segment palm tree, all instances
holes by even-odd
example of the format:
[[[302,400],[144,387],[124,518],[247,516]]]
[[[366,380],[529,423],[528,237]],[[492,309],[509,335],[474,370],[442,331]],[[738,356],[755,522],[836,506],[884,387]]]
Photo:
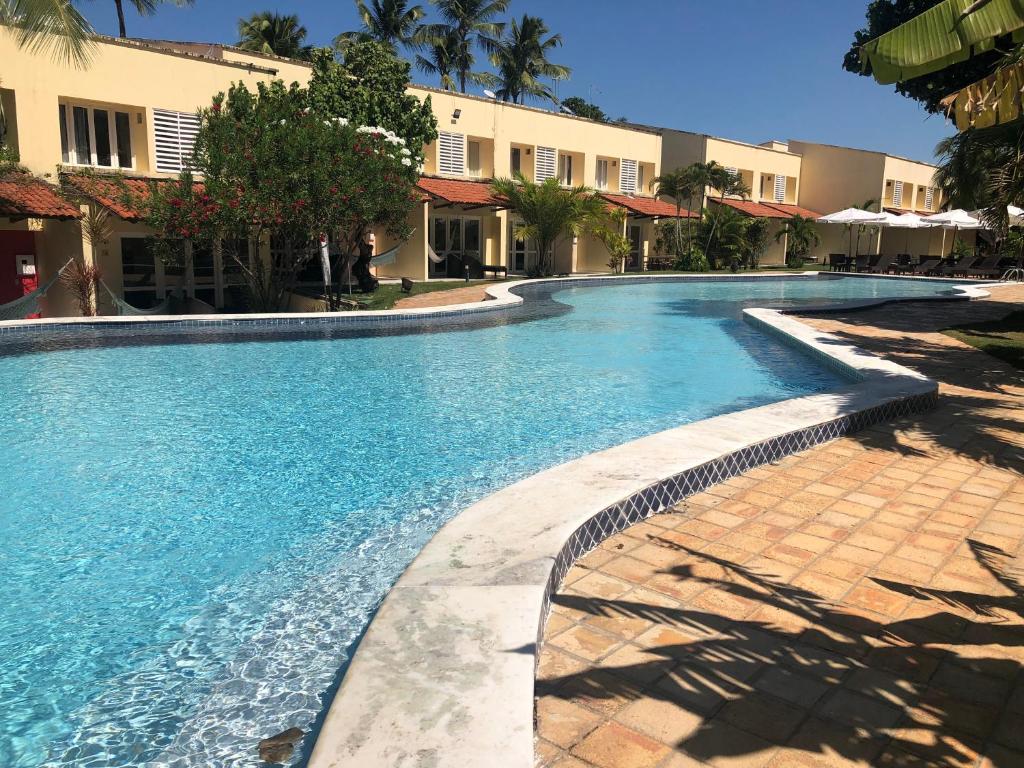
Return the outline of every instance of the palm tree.
[[[417,68],[424,73],[438,77],[442,90],[453,91],[457,88],[453,77],[454,67],[452,55],[458,45],[454,34],[450,34],[443,40],[436,40],[422,44],[423,53],[416,55],[415,63]],[[480,73],[480,75],[489,75],[489,73]]]
[[[674,170],[656,177],[650,181],[650,188],[654,191],[655,197],[661,198],[668,197],[672,198],[676,206],[676,226],[677,234],[676,241],[678,246],[680,242],[679,234],[682,205],[684,199],[691,203],[696,193],[698,184],[691,166]],[[692,218],[687,216],[687,243],[691,242],[692,230]],[[681,257],[682,253],[676,253],[676,257]]]
[[[153,15],[157,12],[158,6],[165,2],[171,2],[180,7],[193,5],[196,0],[127,0],[134,7],[140,16],[149,16]],[[118,19],[119,29],[119,36],[123,38],[127,37],[124,9],[124,3],[126,0],[114,0]]]
[[[739,175],[711,160],[708,164],[704,164],[709,182],[708,186],[712,187],[719,191],[719,198],[720,208],[726,207],[722,204],[727,196],[737,196],[745,199],[750,194],[750,190],[742,180]],[[716,225],[719,219],[715,218],[713,222],[705,250],[709,249],[716,232]]]
[[[0,24],[16,28],[18,45],[33,51],[52,53],[56,59],[82,67],[89,63],[94,47],[93,37],[94,31],[91,25],[69,0],[0,0]]]
[[[384,43],[396,54],[400,46],[412,46],[416,44],[421,28],[419,21],[425,14],[424,8],[420,5],[409,6],[409,0],[366,0],[355,0],[355,4],[363,25],[360,30],[342,33],[335,38],[334,43],[336,48],[343,51],[350,43],[374,41]]]
[[[706,253],[715,268],[719,262],[718,256],[735,272],[751,248],[747,236],[749,225],[753,220],[732,208],[720,205],[717,210],[708,212],[705,220],[710,222],[709,248],[711,240],[715,236],[715,249],[714,258],[706,248]]]
[[[810,218],[805,218],[799,215],[793,215],[775,235],[775,240],[780,242],[783,238],[787,238],[786,255],[787,265],[798,267],[802,265],[805,258],[813,248],[820,244],[821,240],[814,224],[814,220]]]
[[[860,253],[860,244],[863,234],[875,228],[871,225],[857,224],[857,245],[856,252]],[[878,202],[875,198],[870,198],[855,207],[864,211],[873,212],[874,208],[878,207]],[[846,225],[849,227],[854,225]]]
[[[554,249],[562,236],[575,236],[599,228],[605,220],[607,210],[604,201],[585,185],[567,189],[562,187],[557,179],[551,177],[540,183],[531,182],[518,173],[514,179],[498,178],[491,182],[492,192],[523,222],[515,231],[515,238],[536,242],[538,257],[537,273],[542,276],[551,274]]]
[[[481,82],[479,74],[472,71],[475,61],[474,48],[478,46],[487,54],[494,52],[505,25],[493,19],[506,11],[510,0],[432,0],[445,23],[428,25],[423,28],[422,39],[428,44],[455,43],[450,55],[453,70],[457,77],[460,92],[466,93],[466,85],[468,81]]]
[[[551,63],[547,58],[548,52],[562,45],[562,38],[558,33],[545,38],[549,31],[542,19],[524,14],[519,22],[513,19],[505,37],[497,42],[490,55],[491,62],[498,71],[498,98],[515,103],[524,103],[527,96],[540,99],[548,99],[557,104],[557,99],[551,89],[541,82],[542,78],[557,80],[567,79],[572,71],[568,67]]]
[[[245,50],[295,59],[309,59],[312,50],[311,46],[304,45],[307,31],[300,23],[297,15],[281,15],[268,11],[255,13],[247,19],[238,19],[239,40],[237,46]]]

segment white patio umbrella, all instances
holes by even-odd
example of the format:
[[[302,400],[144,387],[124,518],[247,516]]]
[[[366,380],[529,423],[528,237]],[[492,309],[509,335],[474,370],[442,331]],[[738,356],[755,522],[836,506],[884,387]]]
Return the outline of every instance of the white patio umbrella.
[[[883,226],[889,228],[907,229],[905,247],[905,251],[909,251],[910,230],[931,228],[937,225],[927,223],[921,216],[911,213],[905,213],[901,215],[886,213],[887,219]]]
[[[853,258],[853,225],[868,224],[885,224],[889,215],[885,213],[877,213],[856,208],[848,208],[843,210],[818,218],[817,223],[850,225],[849,257]]]
[[[1009,226],[1020,226],[1024,225],[1024,209],[1012,205],[1008,205],[1007,210],[1009,218]]]
[[[958,230],[973,230],[985,228],[980,220],[961,208],[948,211],[923,218],[923,222],[953,230],[953,235],[951,243],[951,249],[956,240],[956,234]],[[945,252],[945,233],[943,233],[942,251]]]

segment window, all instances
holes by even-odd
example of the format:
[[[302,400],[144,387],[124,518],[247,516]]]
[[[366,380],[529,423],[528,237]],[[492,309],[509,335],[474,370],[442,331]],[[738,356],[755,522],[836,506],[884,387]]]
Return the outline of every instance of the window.
[[[539,183],[556,176],[557,150],[554,148],[538,146],[536,149],[535,166],[535,181]]]
[[[928,211],[934,210],[933,206],[934,204],[934,195],[935,187],[926,187],[925,192],[924,209]]]
[[[156,163],[156,170],[161,172],[176,173],[190,167],[196,136],[200,126],[199,115],[159,109],[153,109]]]
[[[637,169],[637,180],[636,191],[639,195],[645,190],[645,168],[642,164],[638,164]]]
[[[620,192],[624,194],[635,194],[637,190],[638,170],[638,163],[634,160],[622,159],[620,167],[620,178],[619,182]]]
[[[598,159],[596,163],[595,183],[596,189],[606,190],[608,187],[608,172],[609,168],[607,159]]]
[[[115,112],[115,123],[116,149],[118,161],[118,165],[123,168],[127,168],[133,166],[131,146],[130,118],[127,112]]]
[[[73,105],[59,104],[59,116],[62,163],[106,167],[129,168],[133,167],[129,113]]]
[[[571,155],[559,155],[559,179],[560,183],[566,186],[571,186],[573,183],[573,159]]]
[[[476,141],[467,141],[467,163],[469,176],[478,177],[481,175],[480,146],[480,142]]]
[[[512,174],[521,173],[521,149],[518,147],[512,147],[510,153],[510,166]]]
[[[459,133],[439,132],[439,169],[442,174],[465,175],[465,136]]]
[[[892,196],[892,203],[894,207],[902,207],[903,181],[895,181]]]
[[[776,174],[774,184],[774,201],[780,203],[784,202],[786,193],[787,177],[780,174]]]

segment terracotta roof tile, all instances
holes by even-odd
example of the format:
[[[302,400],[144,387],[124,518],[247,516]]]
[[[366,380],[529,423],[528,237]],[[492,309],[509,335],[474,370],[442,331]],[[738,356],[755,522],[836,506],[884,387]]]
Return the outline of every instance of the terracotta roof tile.
[[[606,193],[599,193],[600,197],[616,206],[624,208],[632,214],[640,216],[671,218],[677,218],[675,204],[655,198],[630,196]],[[697,218],[698,215],[682,207],[679,218]]]
[[[77,207],[62,198],[57,188],[26,173],[12,173],[0,178],[0,215],[5,217],[46,218],[67,220],[80,218],[81,212]]]
[[[820,218],[820,214],[800,206],[770,202],[757,202],[727,198],[723,199],[712,198],[712,202],[723,204],[749,216],[755,217],[779,219],[791,218],[798,215],[807,218]]]
[[[143,200],[148,198],[151,184],[155,181],[158,185],[174,183],[177,179],[154,179],[138,177],[118,177],[75,174],[64,176],[65,181],[76,190],[110,211],[125,221],[138,222],[143,218],[143,213],[135,209],[125,200],[125,191],[131,197]],[[196,181],[196,188],[202,188],[201,184]]]
[[[433,198],[442,200],[448,204],[457,205],[485,207],[503,207],[502,202],[492,194],[490,183],[483,182],[431,177],[423,176],[416,186]]]
[[[815,219],[819,218],[823,215],[816,212],[798,205],[771,203],[766,203],[769,207],[774,208],[788,214],[792,217],[798,215],[804,218],[808,218]]]

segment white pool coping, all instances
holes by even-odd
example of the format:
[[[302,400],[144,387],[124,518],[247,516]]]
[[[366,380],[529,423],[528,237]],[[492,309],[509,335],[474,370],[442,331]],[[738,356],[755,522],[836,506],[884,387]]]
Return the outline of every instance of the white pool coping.
[[[497,765],[507,768],[532,768],[534,761],[534,675],[550,599],[573,562],[609,536],[723,479],[883,420],[928,409],[937,401],[937,383],[913,371],[865,352],[773,309],[746,309],[744,319],[840,371],[855,382],[835,390],[727,414],[657,433],[539,472],[478,501],[449,522],[430,540],[386,596],[359,646],[330,707],[309,760],[309,768],[427,768]],[[632,275],[519,281],[487,286],[488,301],[438,308],[338,313],[80,318],[0,322],[0,333],[90,327],[153,325],[193,326],[331,322],[359,327],[365,323],[406,322],[499,309],[524,302],[516,288],[545,283],[584,285],[613,281],[700,280],[697,275]],[[910,301],[974,299],[990,295],[981,287],[952,280],[957,296],[915,297]],[[815,278],[818,272],[736,275],[736,279]],[[831,306],[821,311],[838,311],[889,302],[878,299]],[[718,274],[704,279],[732,279]]]
[[[310,768],[423,768],[500,765],[504,768],[531,768],[534,764],[534,687],[536,666],[550,599],[573,562],[609,536],[723,479],[883,420],[932,408],[937,399],[937,383],[909,369],[872,355],[773,309],[746,309],[745,319],[847,374],[857,382],[832,391],[727,414],[654,434],[535,474],[475,503],[443,527],[427,544],[385,598],[357,650],[324,721],[309,762]],[[513,284],[489,287],[497,301],[512,297]],[[959,288],[960,298],[982,298],[988,292],[974,286]]]
[[[0,321],[0,338],[16,333],[90,329],[109,330],[116,327],[136,329],[214,327],[242,328],[246,326],[323,324],[359,327],[370,325],[414,324],[434,318],[494,311],[523,303],[523,298],[513,292],[520,287],[556,283],[583,285],[615,281],[636,283],[646,281],[740,281],[756,279],[839,277],[864,277],[944,282],[961,289],[963,298],[979,298],[987,294],[976,285],[960,285],[963,281],[952,278],[903,277],[817,271],[780,271],[730,274],[669,274],[649,273],[568,277],[512,281],[488,285],[485,289],[487,300],[435,307],[424,307],[382,310],[364,310],[340,312],[272,313],[230,313],[179,315],[137,315],[81,317],[61,317]],[[916,297],[911,300],[950,300],[948,296]],[[997,283],[984,283],[986,288],[994,287]],[[832,306],[838,310],[852,305]],[[879,300],[868,300],[873,305]]]

